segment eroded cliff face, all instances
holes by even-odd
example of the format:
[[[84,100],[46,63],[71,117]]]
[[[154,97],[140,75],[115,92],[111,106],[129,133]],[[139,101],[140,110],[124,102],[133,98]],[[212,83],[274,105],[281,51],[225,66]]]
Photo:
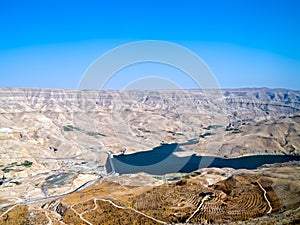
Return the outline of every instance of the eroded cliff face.
[[[184,143],[194,139],[189,145],[185,145],[182,149],[200,155],[216,155],[222,157],[237,157],[245,154],[266,153],[276,153],[299,154],[300,144],[300,127],[299,123],[300,99],[300,91],[273,89],[206,90],[125,91],[58,90],[36,89],[0,89],[0,169],[5,178],[1,186],[0,199],[5,198],[7,202],[15,202],[21,199],[28,199],[60,194],[73,190],[86,182],[106,173],[104,165],[107,158],[107,150],[116,153],[125,152],[125,154],[141,151],[149,150],[163,143]]]
[[[211,90],[205,91],[198,90],[150,91],[100,91],[25,89],[1,89],[0,94],[0,139],[4,143],[5,149],[19,148],[19,154],[23,151],[30,155],[33,149],[50,158],[54,151],[56,156],[67,157],[84,153],[88,150],[101,148],[115,153],[126,150],[126,153],[148,150],[162,143],[185,142],[190,139],[198,139],[207,129],[216,130],[221,127],[221,131],[216,132],[227,140],[232,140],[243,135],[227,135],[231,132],[237,133],[241,126],[248,132],[258,133],[252,126],[266,126],[264,136],[269,136],[272,124],[283,124],[282,133],[272,133],[271,139],[278,139],[280,148],[273,151],[283,151],[288,152],[295,147],[285,148],[285,143],[283,136],[293,135],[293,140],[298,128],[298,119],[283,119],[292,115],[296,115],[300,110],[300,92],[296,91],[276,89],[246,89],[215,91]],[[272,151],[268,144],[263,144],[266,151]],[[256,152],[255,148],[250,151]]]

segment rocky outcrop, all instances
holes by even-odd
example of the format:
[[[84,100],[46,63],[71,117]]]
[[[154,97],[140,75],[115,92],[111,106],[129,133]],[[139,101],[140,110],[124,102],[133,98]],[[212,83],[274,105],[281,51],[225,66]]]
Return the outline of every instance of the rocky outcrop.
[[[62,202],[58,200],[54,200],[52,201],[47,203],[41,206],[41,208],[49,210],[60,215],[60,216],[64,216],[66,212],[67,208],[61,203]]]

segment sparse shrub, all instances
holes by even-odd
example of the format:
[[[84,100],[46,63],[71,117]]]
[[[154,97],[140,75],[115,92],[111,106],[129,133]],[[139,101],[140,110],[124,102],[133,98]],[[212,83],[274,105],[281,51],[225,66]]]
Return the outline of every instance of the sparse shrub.
[[[92,136],[104,136],[106,135],[96,132],[86,132],[87,135]]]
[[[9,173],[12,169],[12,167],[8,167],[10,166],[4,168],[1,170],[5,173]]]
[[[12,167],[16,166],[20,167],[18,166],[31,167],[32,165],[34,163],[27,160],[23,161],[25,162],[19,164],[16,162],[14,162],[8,165],[4,168],[1,170],[5,173],[9,173],[11,170],[15,169]]]
[[[81,129],[72,125],[67,125],[63,127],[64,131],[72,131],[76,130],[81,131]]]
[[[144,128],[138,128],[138,130],[146,133],[150,133],[151,131]]]
[[[26,159],[23,163],[19,164],[16,165],[18,166],[31,167],[33,163],[34,162],[31,162],[27,160]]]
[[[209,125],[209,126],[202,129],[208,130],[217,129],[222,127],[224,126],[218,125]]]

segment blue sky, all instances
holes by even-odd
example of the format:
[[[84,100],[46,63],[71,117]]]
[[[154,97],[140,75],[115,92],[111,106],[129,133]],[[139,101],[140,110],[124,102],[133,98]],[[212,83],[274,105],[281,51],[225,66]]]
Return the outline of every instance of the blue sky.
[[[70,88],[75,89],[84,73],[91,63],[97,58],[109,50],[123,44],[134,41],[147,40],[160,40],[173,42],[188,48],[200,56],[212,70],[222,88],[253,87],[263,87],[300,89],[300,1],[294,0],[249,0],[205,1],[197,0],[175,1],[142,0],[138,1],[88,1],[46,0],[40,1],[10,0],[1,0],[0,8],[0,87]],[[179,82],[179,86],[185,88],[196,88],[188,79],[177,79],[180,75],[171,68],[148,65],[133,65],[115,76],[108,88],[121,88],[139,76],[162,76],[172,81]]]

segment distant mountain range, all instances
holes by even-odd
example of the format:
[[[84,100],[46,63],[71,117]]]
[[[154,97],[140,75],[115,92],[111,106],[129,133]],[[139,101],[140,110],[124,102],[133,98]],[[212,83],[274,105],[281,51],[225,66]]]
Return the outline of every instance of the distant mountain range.
[[[40,89],[0,89],[0,140],[12,139],[26,149],[27,143],[35,144],[35,148],[42,149],[56,148],[58,155],[66,156],[76,154],[76,152],[91,148],[102,148],[116,153],[121,151],[133,152],[151,149],[161,143],[182,142],[201,137],[206,127],[215,125],[227,128],[221,135],[230,142],[235,142],[237,137],[245,139],[243,132],[257,134],[262,129],[271,131],[261,135],[268,137],[271,142],[279,136],[292,136],[297,139],[297,145],[293,147],[293,143],[286,150],[284,141],[280,141],[279,145],[270,145],[269,141],[265,141],[254,148],[249,149],[244,153],[267,151],[294,153],[299,153],[298,136],[299,121],[298,117],[300,110],[300,91],[296,91],[284,89],[245,89],[209,90],[189,90],[135,91],[122,90],[118,91],[108,90],[62,90]],[[219,145],[223,150],[228,149],[228,145]],[[11,132],[4,132],[9,128]],[[236,154],[243,154],[241,151]],[[258,125],[260,129],[255,129]],[[276,147],[277,149],[269,150]],[[231,153],[226,150],[227,154]],[[277,134],[273,134],[276,130]]]

